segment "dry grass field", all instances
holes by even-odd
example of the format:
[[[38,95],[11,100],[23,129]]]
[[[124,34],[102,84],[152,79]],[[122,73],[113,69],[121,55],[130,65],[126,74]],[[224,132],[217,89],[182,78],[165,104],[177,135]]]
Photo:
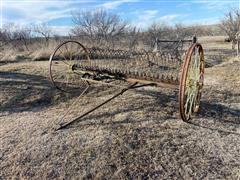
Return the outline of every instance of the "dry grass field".
[[[240,179],[240,63],[240,59],[227,55],[222,59],[211,59],[212,56],[207,56],[207,61],[213,63],[217,61],[216,65],[206,68],[205,83],[200,114],[189,123],[183,122],[179,117],[177,95],[177,91],[153,87],[143,88],[138,91],[130,91],[77,122],[69,128],[58,131],[53,131],[53,127],[57,126],[60,117],[78,95],[68,95],[58,92],[50,83],[48,77],[48,61],[40,61],[23,60],[18,62],[12,61],[0,63],[0,179],[116,179]],[[64,121],[68,121],[108,98],[120,89],[94,86],[79,101],[75,106],[71,108],[71,113],[65,117]],[[230,45],[209,38],[205,37],[200,40],[205,48],[213,49],[221,47],[227,49]]]

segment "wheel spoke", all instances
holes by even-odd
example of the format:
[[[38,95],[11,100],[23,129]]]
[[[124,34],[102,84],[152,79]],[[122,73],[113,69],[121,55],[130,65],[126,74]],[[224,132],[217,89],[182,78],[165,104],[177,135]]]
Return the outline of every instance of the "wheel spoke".
[[[67,61],[68,61],[65,56],[63,52],[62,52],[60,48],[59,47],[60,54],[62,54],[64,58],[66,60],[61,62],[65,63],[65,64],[70,66],[71,65],[66,62],[65,61]]]
[[[185,114],[187,114],[188,107],[188,103],[190,98],[188,97],[190,97],[190,93],[188,93],[187,98],[187,100],[184,107],[185,107]],[[189,91],[188,90],[188,92],[189,92]]]

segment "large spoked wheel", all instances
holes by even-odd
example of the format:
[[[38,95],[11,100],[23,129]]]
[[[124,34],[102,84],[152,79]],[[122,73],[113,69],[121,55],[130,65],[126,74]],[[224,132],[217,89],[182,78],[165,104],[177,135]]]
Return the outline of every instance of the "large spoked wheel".
[[[202,46],[198,43],[194,43],[189,49],[186,54],[182,68],[182,72],[180,80],[179,97],[179,102],[180,114],[183,121],[189,121],[192,117],[193,115],[199,111],[201,94],[202,92],[204,76],[204,55]]]
[[[86,64],[90,61],[87,50],[86,49],[83,45],[76,41],[65,41],[56,47],[56,48],[51,56],[49,61],[49,65],[50,79],[55,87],[60,90],[68,93],[81,92],[85,91],[88,88],[89,84],[87,81],[81,79],[84,75],[80,71],[76,71],[76,69],[77,65]]]

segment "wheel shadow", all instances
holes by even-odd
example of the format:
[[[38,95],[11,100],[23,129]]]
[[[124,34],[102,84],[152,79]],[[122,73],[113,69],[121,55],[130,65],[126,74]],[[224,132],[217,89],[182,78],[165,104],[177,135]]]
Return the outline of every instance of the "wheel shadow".
[[[73,94],[69,94],[63,93],[56,89],[52,84],[45,76],[28,74],[24,73],[16,72],[0,72],[0,95],[1,101],[0,112],[7,112],[11,113],[15,112],[32,111],[37,111],[50,106],[61,102],[65,102],[74,97],[76,97],[80,94],[77,93]]]
[[[240,137],[240,133],[237,132],[240,127],[240,110],[236,108],[227,107],[227,106],[220,104],[212,102],[203,101],[201,104],[201,109],[198,116],[200,118],[190,120],[188,123],[191,125],[202,128],[212,131],[227,135],[230,134],[239,135]]]
[[[199,117],[204,118],[212,118],[219,122],[228,123],[239,125],[240,123],[240,109],[234,108],[229,107],[231,106],[227,106],[217,103],[205,101],[201,102],[201,107],[199,115]]]

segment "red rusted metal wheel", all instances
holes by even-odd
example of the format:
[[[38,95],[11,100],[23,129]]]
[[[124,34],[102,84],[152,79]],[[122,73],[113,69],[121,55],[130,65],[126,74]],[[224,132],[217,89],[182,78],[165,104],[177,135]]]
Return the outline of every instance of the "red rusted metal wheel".
[[[60,90],[64,92],[70,93],[79,92],[83,92],[88,86],[88,82],[80,78],[85,75],[78,71],[74,70],[77,65],[85,64],[90,62],[90,58],[89,57],[88,52],[84,46],[80,43],[76,41],[70,40],[71,41],[66,41],[58,45],[55,49],[53,53],[50,57],[49,63],[49,67],[50,79],[55,87]]]
[[[180,114],[183,121],[189,121],[192,117],[193,115],[199,111],[201,95],[203,86],[204,74],[204,55],[202,46],[198,43],[194,43],[188,50],[185,57],[184,62],[182,66],[182,72],[180,77],[179,98],[179,104]]]

